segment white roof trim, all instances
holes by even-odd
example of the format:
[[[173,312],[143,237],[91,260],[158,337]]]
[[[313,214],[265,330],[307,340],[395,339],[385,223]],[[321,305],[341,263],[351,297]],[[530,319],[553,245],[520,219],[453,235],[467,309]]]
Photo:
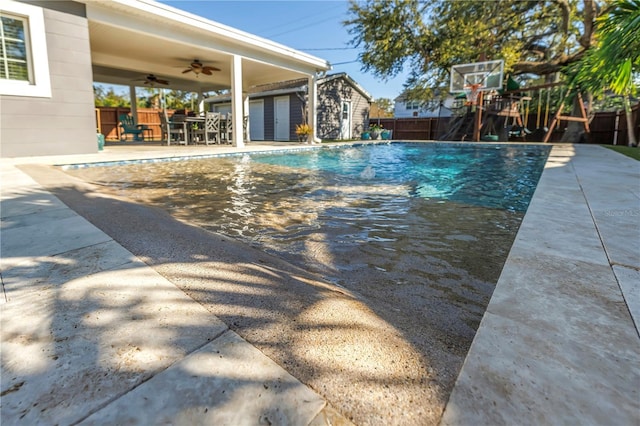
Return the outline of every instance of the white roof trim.
[[[306,67],[312,67],[318,72],[330,70],[331,66],[328,61],[231,27],[207,19],[164,4],[151,0],[113,0],[105,1],[79,0],[91,7],[99,7],[121,11],[137,12],[136,15],[163,20],[174,25],[179,25],[190,31],[204,32],[238,47],[240,51],[244,51],[248,48],[260,52],[274,55],[286,60],[295,62]],[[252,59],[261,59],[248,54],[245,57]],[[91,8],[87,11],[90,20]]]
[[[294,93],[299,92],[307,92],[307,84],[302,86],[294,87],[283,89],[278,89],[259,92],[251,93],[248,96],[249,99],[266,97],[267,96],[275,96]],[[221,103],[230,102],[231,98],[231,95],[219,95],[206,98],[204,101],[208,103]]]
[[[331,75],[318,79],[317,82],[318,86],[335,79],[344,77],[346,80],[370,102],[373,102],[373,97],[367,92],[354,80],[345,72]],[[304,85],[293,87],[263,91],[249,94],[249,99],[253,98],[300,92],[307,92],[307,84]],[[205,99],[205,102],[218,103],[224,102],[230,100],[230,95],[221,95]]]

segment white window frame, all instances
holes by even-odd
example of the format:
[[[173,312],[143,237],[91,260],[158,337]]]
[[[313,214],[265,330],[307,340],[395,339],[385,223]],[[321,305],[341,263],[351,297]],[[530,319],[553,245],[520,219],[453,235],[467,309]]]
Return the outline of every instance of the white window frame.
[[[419,110],[421,105],[420,106],[420,101],[413,100],[411,101],[407,101],[405,102],[405,106],[406,110]]]
[[[6,15],[14,15],[25,20],[25,40],[27,55],[27,61],[30,72],[30,81],[0,79],[0,95],[5,95],[31,97],[40,97],[51,98],[51,87],[43,8],[10,0],[0,0],[0,10]]]

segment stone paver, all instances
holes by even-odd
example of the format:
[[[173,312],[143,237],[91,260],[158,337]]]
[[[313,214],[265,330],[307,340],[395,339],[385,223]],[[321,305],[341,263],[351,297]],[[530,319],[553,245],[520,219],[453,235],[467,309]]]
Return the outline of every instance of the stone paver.
[[[86,425],[143,424],[181,424],[188,425],[199,424],[222,425],[304,425],[309,424],[325,405],[324,400],[270,360],[232,331],[227,331],[224,335],[189,355],[108,406],[92,415],[80,424]]]
[[[11,164],[1,163],[2,189],[1,268],[3,293],[1,317],[2,365],[2,395],[1,418],[3,424],[165,424],[308,424],[318,419],[326,404],[323,399],[233,332],[221,321],[187,295],[86,220],[71,210]],[[326,418],[342,419],[336,414],[326,413]]]
[[[640,184],[640,163],[600,146],[555,146],[554,147],[457,381],[442,419],[441,425],[537,425],[541,424],[640,425],[640,339],[637,328],[640,278],[640,223],[629,215],[610,212],[637,212],[640,204],[637,191],[631,190]]]

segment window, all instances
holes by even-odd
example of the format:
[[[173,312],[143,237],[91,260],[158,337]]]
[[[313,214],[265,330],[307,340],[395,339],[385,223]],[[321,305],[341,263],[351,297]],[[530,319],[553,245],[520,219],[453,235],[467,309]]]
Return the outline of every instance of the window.
[[[345,102],[343,102],[342,105],[342,118],[343,120],[347,120],[349,119],[350,105],[349,103]]]
[[[39,7],[10,0],[3,0],[2,11],[0,15],[0,95],[6,95],[36,97],[51,97],[51,88],[43,9]]]
[[[0,18],[0,78],[4,79],[29,81],[29,73],[27,59],[27,50],[25,30],[25,20],[18,17],[13,17],[2,14]]]
[[[405,104],[406,109],[409,110],[416,110],[420,109],[420,102],[418,101],[407,101]]]

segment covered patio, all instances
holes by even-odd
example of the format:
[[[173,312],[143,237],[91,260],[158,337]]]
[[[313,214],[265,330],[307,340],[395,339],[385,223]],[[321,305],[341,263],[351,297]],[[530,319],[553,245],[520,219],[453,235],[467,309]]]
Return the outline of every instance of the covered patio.
[[[332,67],[327,61],[230,27],[203,18],[166,5],[154,2],[113,0],[108,2],[95,2],[85,1],[90,43],[93,78],[94,82],[129,86],[132,116],[137,117],[136,98],[136,87],[151,87],[187,91],[198,93],[198,111],[204,112],[204,93],[227,90],[231,93],[231,106],[233,131],[232,146],[239,147],[244,146],[243,118],[249,114],[247,89],[253,86],[293,79],[308,78],[310,87],[307,122],[316,130],[317,78]],[[209,74],[196,67],[185,72],[196,59],[204,66],[214,68]],[[314,133],[310,138],[310,142],[317,141]]]

